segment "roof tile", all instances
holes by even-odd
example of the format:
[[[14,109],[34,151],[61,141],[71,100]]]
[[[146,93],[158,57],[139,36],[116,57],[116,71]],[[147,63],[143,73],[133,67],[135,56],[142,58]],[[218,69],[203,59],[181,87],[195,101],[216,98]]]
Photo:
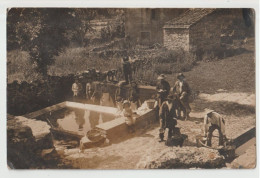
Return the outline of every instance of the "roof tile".
[[[164,28],[188,28],[193,24],[200,20],[202,18],[206,16],[216,10],[217,9],[196,8],[194,9],[190,9],[188,10],[178,17],[171,20],[165,23]]]

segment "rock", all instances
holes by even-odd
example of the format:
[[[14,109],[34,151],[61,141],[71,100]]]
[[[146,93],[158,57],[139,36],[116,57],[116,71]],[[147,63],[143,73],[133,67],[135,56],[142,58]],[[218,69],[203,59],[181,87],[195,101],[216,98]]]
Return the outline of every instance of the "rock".
[[[158,150],[153,150],[152,154],[150,152],[143,156],[137,165],[137,169],[173,169],[180,168],[178,169],[197,168],[220,168],[224,166],[225,166],[225,161],[224,157],[219,154],[217,150],[210,149],[206,148],[188,147],[168,147],[160,151]],[[159,152],[154,152],[157,151]]]
[[[16,168],[21,169],[28,168],[36,162],[35,159],[35,150],[36,152],[35,143],[35,139],[32,134],[30,127],[24,125],[20,125],[15,118],[7,121],[7,159],[10,164],[12,168]]]
[[[40,154],[37,154],[42,150],[46,148],[53,148],[53,145],[50,133],[50,128],[47,124],[42,121],[38,121],[29,119],[22,117],[8,117],[7,124],[7,157],[8,161],[12,164],[13,168],[23,169],[26,168],[38,168],[42,161],[41,162]]]
[[[47,124],[47,122],[42,121],[33,119],[29,119],[22,116],[17,116],[16,118],[18,123],[19,122],[21,125],[28,126],[32,131],[32,135],[34,136],[36,143],[37,147],[41,149],[44,149],[53,148],[53,143],[52,136],[50,130],[51,127]]]

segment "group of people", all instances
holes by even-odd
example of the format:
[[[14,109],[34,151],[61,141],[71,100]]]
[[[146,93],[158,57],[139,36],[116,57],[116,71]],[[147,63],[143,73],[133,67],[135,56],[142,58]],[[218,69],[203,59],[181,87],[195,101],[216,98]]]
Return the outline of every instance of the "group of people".
[[[187,82],[183,73],[179,73],[177,76],[177,79],[172,89],[164,74],[159,75],[158,82],[156,86],[157,96],[157,107],[159,111],[159,121],[160,125],[159,132],[159,140],[160,142],[164,140],[164,135],[167,128],[168,130],[168,139],[173,138],[171,137],[179,131],[176,127],[178,119],[182,119],[187,120],[191,111],[190,103],[191,95],[191,90]],[[125,80],[118,83],[118,88],[116,89],[114,101],[120,106],[126,119],[126,123],[129,127],[130,132],[134,132],[134,122],[135,124],[134,115],[131,105],[135,104],[136,108],[140,107],[141,103],[139,97],[139,91],[136,83],[132,77],[131,63],[129,61],[129,57],[123,57],[122,67]],[[205,115],[204,120],[204,135],[208,146],[211,146],[212,133],[216,128],[219,132],[219,144],[223,145],[226,139],[225,132],[225,120],[221,115],[214,111],[210,111]],[[98,104],[98,93],[91,83],[86,83],[86,99],[92,101],[93,104]],[[73,96],[77,98],[82,90],[82,86],[76,79],[74,84],[72,86]]]
[[[181,119],[181,111],[183,111],[183,116],[185,120],[189,118],[189,114],[191,110],[189,103],[189,98],[191,95],[191,90],[188,84],[185,80],[185,76],[181,73],[180,72],[177,76],[177,82],[176,80],[174,87],[173,85],[172,91],[168,81],[166,81],[165,77],[162,73],[158,78],[158,83],[156,87],[159,111],[160,127],[159,131],[159,135],[160,141],[163,141],[166,128],[168,129],[168,138],[172,137],[174,133],[175,127],[177,124],[177,119]]]
[[[158,95],[159,116],[160,122],[159,136],[160,142],[164,140],[164,134],[166,129],[168,129],[168,140],[175,134],[176,130],[179,131],[175,127],[177,124],[177,119],[181,119],[181,111],[183,112],[183,116],[186,121],[189,117],[189,113],[191,112],[191,108],[189,104],[190,99],[191,95],[191,90],[188,84],[185,80],[185,76],[181,73],[177,74],[177,79],[171,91],[170,84],[165,80],[165,76],[163,74],[158,77],[159,81],[156,88]],[[218,130],[219,134],[219,145],[224,145],[227,140],[225,133],[225,121],[222,115],[212,110],[208,110],[204,118],[204,140],[207,146],[212,146],[212,138],[214,130]]]

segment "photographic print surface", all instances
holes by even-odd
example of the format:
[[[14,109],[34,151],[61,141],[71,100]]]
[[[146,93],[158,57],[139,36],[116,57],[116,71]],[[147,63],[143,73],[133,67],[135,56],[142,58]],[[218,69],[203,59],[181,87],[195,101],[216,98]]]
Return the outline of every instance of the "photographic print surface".
[[[238,8],[234,9],[208,8],[8,8],[7,13],[7,164],[10,169],[212,169],[251,169],[256,167],[256,148],[255,45],[255,9]]]

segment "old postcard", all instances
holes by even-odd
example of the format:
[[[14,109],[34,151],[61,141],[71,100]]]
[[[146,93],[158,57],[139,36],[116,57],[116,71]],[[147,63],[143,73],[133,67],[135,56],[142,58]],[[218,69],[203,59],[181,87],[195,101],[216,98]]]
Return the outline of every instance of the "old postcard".
[[[7,8],[7,15],[7,162],[9,169],[192,169],[251,169],[256,167],[256,125],[255,28],[255,10],[250,8],[44,8]]]

